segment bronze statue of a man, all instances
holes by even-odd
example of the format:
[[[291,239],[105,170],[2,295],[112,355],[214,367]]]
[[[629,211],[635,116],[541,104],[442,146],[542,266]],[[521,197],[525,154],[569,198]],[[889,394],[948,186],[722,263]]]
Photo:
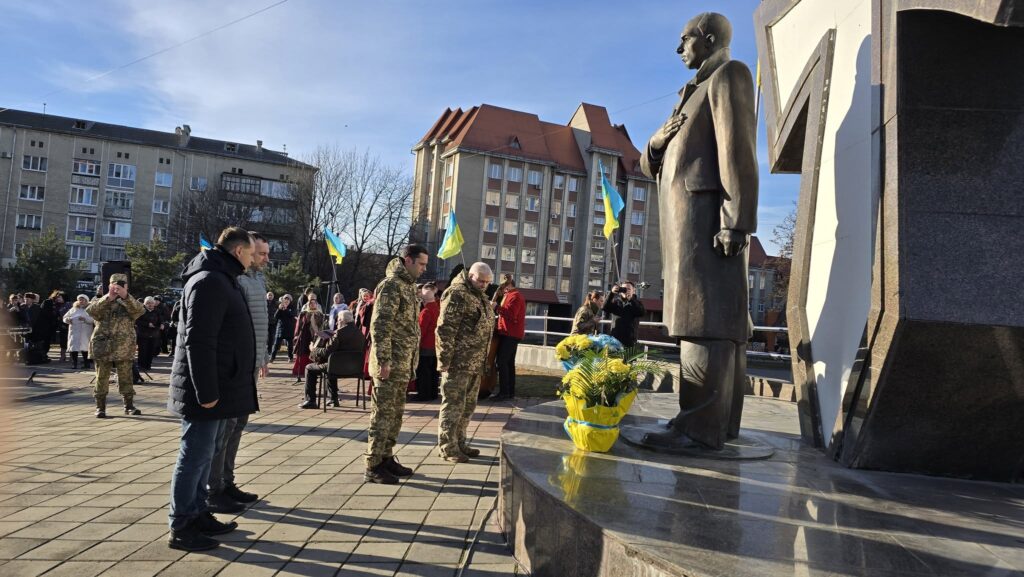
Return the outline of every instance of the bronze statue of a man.
[[[696,76],[680,91],[680,100],[663,126],[652,136],[641,159],[643,173],[658,181],[664,292],[664,320],[670,335],[680,338],[681,356],[680,411],[665,433],[648,433],[643,443],[657,447],[676,448],[699,446],[721,450],[726,440],[738,434],[745,366],[745,345],[751,329],[748,307],[748,236],[756,231],[758,180],[755,140],[756,122],[754,104],[755,93],[750,70],[740,61],[730,60],[731,25],[723,15],[705,12],[686,23],[677,52],[688,68],[697,70]]]

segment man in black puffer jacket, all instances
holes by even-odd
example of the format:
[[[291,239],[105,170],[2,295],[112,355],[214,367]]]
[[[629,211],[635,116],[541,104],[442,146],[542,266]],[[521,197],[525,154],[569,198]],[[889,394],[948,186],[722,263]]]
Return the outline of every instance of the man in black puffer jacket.
[[[258,410],[254,372],[256,347],[250,310],[236,278],[252,263],[254,243],[246,230],[233,226],[222,231],[215,248],[201,252],[186,266],[182,276],[185,282],[178,322],[177,344],[172,368],[167,410],[183,420],[179,455],[172,475],[169,523],[171,531],[169,546],[175,550],[197,551],[215,548],[220,544],[209,536],[233,531],[238,523],[221,523],[206,509],[207,487],[212,458],[226,420],[248,415]]]

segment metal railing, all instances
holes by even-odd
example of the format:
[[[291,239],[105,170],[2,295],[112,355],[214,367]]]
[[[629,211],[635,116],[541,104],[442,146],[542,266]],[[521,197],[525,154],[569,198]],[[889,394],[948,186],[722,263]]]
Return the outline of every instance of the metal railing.
[[[529,315],[526,318],[528,325],[530,320],[539,320],[543,322],[543,330],[525,330],[525,334],[541,335],[541,346],[549,346],[549,341],[549,337],[557,337],[550,344],[552,346],[563,338],[570,335],[567,333],[549,330],[549,322],[566,322],[571,325],[573,318]],[[791,355],[780,353],[755,351],[747,350],[747,357],[783,362],[791,361]],[[678,343],[674,342],[643,340],[638,340],[637,344],[642,345],[645,353],[650,351],[652,347],[658,349],[664,348],[673,349],[679,349]],[[788,334],[788,327],[753,326],[753,332],[767,332]],[[639,326],[656,327],[664,327],[664,323],[647,321],[641,321]],[[611,326],[611,320],[600,320],[602,327]],[[608,331],[602,330],[603,334]]]

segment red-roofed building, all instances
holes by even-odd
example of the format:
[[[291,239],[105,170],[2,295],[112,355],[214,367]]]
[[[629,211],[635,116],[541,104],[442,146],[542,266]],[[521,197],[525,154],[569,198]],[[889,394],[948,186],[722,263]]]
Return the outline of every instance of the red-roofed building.
[[[525,295],[535,295],[528,314],[542,314],[548,307],[570,316],[590,289],[604,290],[615,280],[625,278],[650,284],[643,296],[660,300],[662,285],[656,186],[638,170],[640,154],[623,126],[612,124],[604,107],[583,103],[565,125],[542,121],[534,114],[484,104],[467,109],[446,109],[414,148],[415,160],[412,239],[427,245],[434,254],[443,236],[449,211],[454,210],[465,241],[463,251],[466,263],[481,260],[491,265],[497,279],[503,273],[513,273]],[[603,163],[609,178],[626,203],[618,218],[620,227],[613,236],[615,259],[602,231],[605,220],[599,163]],[[434,259],[428,277],[445,278],[461,257],[446,260]]]

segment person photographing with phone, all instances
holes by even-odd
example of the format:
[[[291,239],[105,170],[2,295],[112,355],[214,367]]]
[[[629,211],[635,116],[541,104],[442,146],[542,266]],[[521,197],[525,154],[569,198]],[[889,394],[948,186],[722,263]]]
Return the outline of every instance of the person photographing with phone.
[[[620,284],[613,285],[611,292],[603,307],[604,311],[612,315],[612,327],[610,334],[619,341],[627,348],[635,346],[638,340],[639,322],[646,313],[645,307],[637,296],[635,286],[632,281],[626,281]]]

